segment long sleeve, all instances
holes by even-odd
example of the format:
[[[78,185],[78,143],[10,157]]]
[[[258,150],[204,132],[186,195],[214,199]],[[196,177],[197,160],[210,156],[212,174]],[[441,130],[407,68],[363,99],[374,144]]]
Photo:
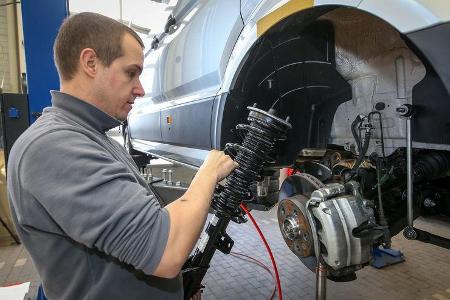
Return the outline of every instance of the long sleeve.
[[[35,140],[25,151],[19,166],[19,176],[23,190],[36,200],[60,229],[60,233],[51,226],[37,222],[29,222],[32,212],[27,213],[26,208],[21,210],[24,215],[17,217],[21,223],[43,231],[53,231],[57,234],[64,234],[71,239],[90,248],[95,248],[151,275],[158,264],[166,245],[169,229],[169,216],[166,210],[161,208],[154,196],[138,183],[136,178],[127,165],[116,159],[101,145],[82,133],[66,130],[60,130],[48,133]]]

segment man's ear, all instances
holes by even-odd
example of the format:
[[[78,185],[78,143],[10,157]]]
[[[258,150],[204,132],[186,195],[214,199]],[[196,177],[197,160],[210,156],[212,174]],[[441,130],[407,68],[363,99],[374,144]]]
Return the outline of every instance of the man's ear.
[[[90,48],[86,48],[81,51],[80,56],[80,67],[81,71],[85,73],[86,75],[90,77],[94,77],[97,73],[99,61],[97,56],[94,50]]]

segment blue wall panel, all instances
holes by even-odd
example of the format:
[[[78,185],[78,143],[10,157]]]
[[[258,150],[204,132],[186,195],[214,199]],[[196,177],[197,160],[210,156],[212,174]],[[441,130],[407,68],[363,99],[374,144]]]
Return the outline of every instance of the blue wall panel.
[[[21,2],[26,62],[29,106],[30,116],[30,123],[34,122],[36,118],[35,114],[42,112],[43,108],[51,105],[50,90],[59,90],[59,78],[54,64],[52,47],[57,34],[58,30],[64,19],[68,14],[68,6],[66,0],[22,0]]]

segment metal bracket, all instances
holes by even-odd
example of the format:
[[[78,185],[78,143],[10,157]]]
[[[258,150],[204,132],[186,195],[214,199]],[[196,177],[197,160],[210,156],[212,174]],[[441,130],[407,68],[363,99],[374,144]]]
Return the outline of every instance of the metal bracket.
[[[405,237],[406,238],[410,240],[417,240],[422,242],[431,244],[448,249],[450,249],[450,239],[436,235],[433,234],[410,226],[407,226],[404,231],[403,233]]]
[[[234,244],[234,242],[231,238],[227,233],[223,233],[216,241],[216,246],[218,250],[225,254],[229,254]]]
[[[207,268],[203,267],[183,268],[182,271],[183,280],[184,294],[184,299],[190,299],[189,295],[194,295],[200,289],[202,289],[201,280],[205,275],[209,267],[209,265]]]

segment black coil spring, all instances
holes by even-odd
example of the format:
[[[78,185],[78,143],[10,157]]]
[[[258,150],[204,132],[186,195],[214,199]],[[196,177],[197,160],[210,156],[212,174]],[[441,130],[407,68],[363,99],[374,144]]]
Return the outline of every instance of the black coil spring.
[[[420,155],[417,159],[414,165],[414,181],[419,182],[426,180],[430,180],[435,179],[445,174],[450,168],[450,153],[443,151],[434,151],[432,152],[426,152]]]
[[[248,198],[249,193],[249,186],[252,181],[258,181],[262,179],[260,174],[264,164],[271,160],[269,154],[273,151],[275,143],[286,138],[286,132],[291,126],[287,121],[277,118],[274,114],[273,109],[266,112],[253,107],[247,107],[250,111],[248,118],[249,124],[241,124],[237,125],[236,129],[247,131],[242,145],[236,144],[227,144],[227,149],[231,148],[234,155],[234,160],[240,165],[228,177],[224,188],[218,197],[214,199],[212,206],[217,211],[231,216],[235,215],[240,203]]]

